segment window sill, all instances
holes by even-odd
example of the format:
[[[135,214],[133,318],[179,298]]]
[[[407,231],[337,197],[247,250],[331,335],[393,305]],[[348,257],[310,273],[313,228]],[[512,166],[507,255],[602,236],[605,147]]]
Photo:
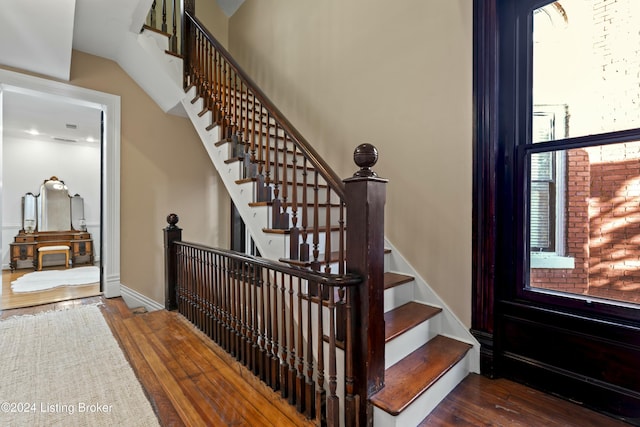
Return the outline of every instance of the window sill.
[[[560,256],[554,253],[548,253],[532,252],[530,260],[530,268],[567,269],[571,269],[575,268],[575,259],[572,257]]]

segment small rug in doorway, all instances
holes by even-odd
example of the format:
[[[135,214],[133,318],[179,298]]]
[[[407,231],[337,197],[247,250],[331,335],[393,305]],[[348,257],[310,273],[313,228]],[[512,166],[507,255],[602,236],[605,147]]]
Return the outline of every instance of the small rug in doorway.
[[[33,315],[16,316],[0,322],[0,347],[3,351],[0,372],[0,425],[15,426],[158,426],[158,421],[143,390],[98,307],[93,304]]]
[[[87,266],[85,267],[79,267],[61,270],[53,270],[37,271],[25,274],[11,283],[11,287],[12,291],[17,293],[26,292],[40,291],[66,285],[75,286],[98,283],[100,280],[98,266]]]

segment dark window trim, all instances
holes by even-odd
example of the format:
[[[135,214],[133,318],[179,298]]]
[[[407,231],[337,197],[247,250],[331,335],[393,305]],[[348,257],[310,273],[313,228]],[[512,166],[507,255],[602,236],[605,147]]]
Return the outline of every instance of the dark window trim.
[[[517,50],[517,45],[531,28],[531,17],[518,17],[516,7],[536,8],[552,2],[548,0],[511,1],[507,0],[474,0],[473,95],[474,102],[473,165],[473,211],[472,250],[473,272],[472,331],[480,341],[488,343],[483,350],[486,357],[499,348],[499,337],[494,337],[501,301],[555,308],[571,314],[637,325],[637,310],[594,299],[588,301],[513,286],[515,282],[524,283],[529,257],[526,246],[522,244],[523,236],[512,231],[525,229],[522,197],[527,187],[524,181],[525,174],[516,172],[524,170],[524,154],[640,140],[640,130],[636,129],[562,139],[538,144],[528,144],[528,131],[532,105],[527,87],[531,71],[530,48]],[[512,55],[511,65],[501,64],[500,55]],[[515,229],[506,230],[501,224],[517,222]],[[516,259],[501,256],[515,251]],[[515,25],[501,25],[500,19],[515,23]],[[485,365],[484,370],[490,372],[495,368]],[[524,108],[525,114],[518,120],[517,114],[521,114]]]

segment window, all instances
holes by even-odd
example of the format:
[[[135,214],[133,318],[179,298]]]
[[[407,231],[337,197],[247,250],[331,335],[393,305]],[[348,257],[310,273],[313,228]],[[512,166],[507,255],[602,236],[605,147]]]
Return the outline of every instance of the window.
[[[563,151],[549,151],[540,153],[533,153],[530,158],[529,239],[531,255],[531,268],[573,268],[574,259],[570,257],[565,257],[566,249],[566,213],[565,197],[566,191],[566,157]],[[532,143],[540,143],[565,138],[568,127],[568,111],[566,105],[536,105],[534,109],[532,121]]]
[[[474,91],[475,95],[474,208],[474,274],[472,331],[482,344],[481,363],[483,372],[525,382],[626,419],[640,419],[640,369],[632,362],[638,359],[640,292],[640,92],[638,77],[640,70],[640,35],[637,24],[640,20],[640,0],[491,0],[474,3]],[[534,255],[574,260],[573,266],[552,268],[536,267]]]
[[[620,0],[612,3],[580,0],[563,0],[533,8],[527,18],[531,25],[522,25],[523,37],[530,42],[529,61],[520,63],[521,94],[517,121],[526,130],[516,142],[516,174],[523,174],[524,195],[517,200],[517,212],[529,213],[517,224],[525,224],[527,233],[522,250],[528,252],[529,263],[523,278],[523,290],[552,291],[580,298],[593,297],[640,304],[640,250],[636,254],[637,237],[640,233],[640,140],[640,88],[637,77],[640,72],[640,37],[636,23],[640,18],[640,1]]]

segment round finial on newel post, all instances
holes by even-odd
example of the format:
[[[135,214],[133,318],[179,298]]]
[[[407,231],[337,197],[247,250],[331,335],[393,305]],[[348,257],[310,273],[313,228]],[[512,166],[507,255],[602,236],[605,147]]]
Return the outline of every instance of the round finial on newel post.
[[[166,219],[168,224],[169,224],[168,229],[172,229],[177,228],[176,224],[178,223],[179,219],[178,215],[174,213],[172,213],[168,215]]]
[[[364,143],[354,149],[354,161],[356,165],[360,167],[360,170],[355,173],[354,176],[359,177],[375,177],[378,175],[370,169],[377,163],[378,157],[378,150],[372,144]]]

